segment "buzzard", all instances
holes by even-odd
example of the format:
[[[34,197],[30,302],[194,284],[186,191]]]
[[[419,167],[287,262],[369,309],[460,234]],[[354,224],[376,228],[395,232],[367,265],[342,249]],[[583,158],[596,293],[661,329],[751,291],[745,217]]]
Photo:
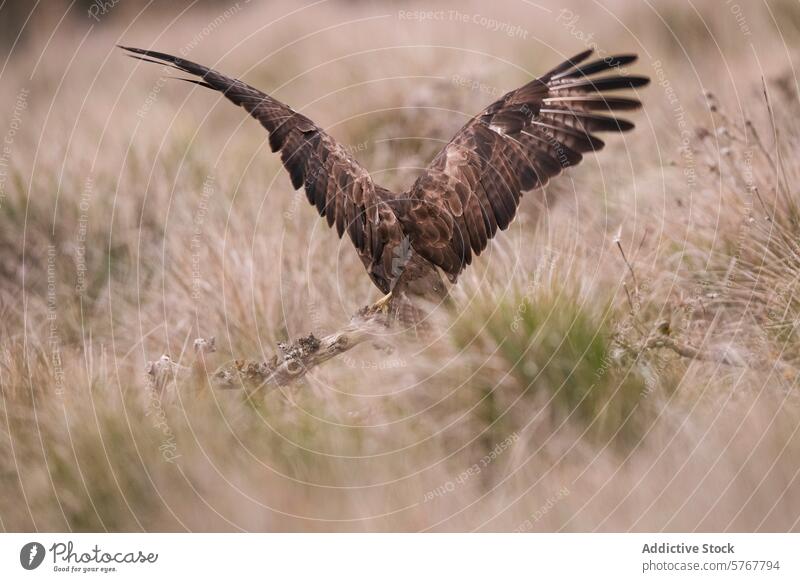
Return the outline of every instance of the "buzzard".
[[[346,232],[373,282],[386,296],[377,305],[387,308],[398,300],[420,297],[444,299],[448,293],[440,272],[454,284],[459,274],[485,249],[498,230],[505,230],[513,220],[523,192],[541,188],[565,168],[579,163],[584,153],[598,151],[605,145],[596,133],[630,131],[635,125],[614,115],[618,112],[639,109],[641,101],[628,96],[609,95],[605,92],[642,87],[650,81],[647,77],[626,74],[620,68],[635,61],[637,56],[625,54],[588,61],[593,50],[583,51],[530,82],[507,93],[469,120],[440,152],[406,192],[397,193],[380,186],[343,146],[306,116],[248,84],[188,60],[160,52],[122,46],[133,58],[170,66],[196,77],[186,80],[219,92],[259,121],[268,132],[271,151],[278,152],[296,190],[304,186],[308,200],[341,238]]]

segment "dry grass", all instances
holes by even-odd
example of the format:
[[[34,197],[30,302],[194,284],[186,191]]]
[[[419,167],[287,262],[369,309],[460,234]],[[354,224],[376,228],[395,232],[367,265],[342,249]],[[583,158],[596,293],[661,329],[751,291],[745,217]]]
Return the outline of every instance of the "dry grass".
[[[369,2],[327,3],[302,8],[285,2],[262,7],[219,3],[141,14],[132,1],[118,4],[90,32],[82,12],[61,22],[52,13],[34,19],[0,75],[4,133],[17,126],[4,157],[0,214],[0,523],[5,530],[542,530],[799,530],[800,520],[799,298],[800,223],[800,109],[794,65],[800,45],[796,6],[789,0],[735,10],[726,4],[658,3],[657,10],[619,0],[592,7],[571,6],[577,20],[520,2],[463,4],[458,10],[521,26],[526,38],[455,20],[414,21],[398,17],[401,7]],[[454,290],[457,308],[436,313],[437,333],[423,341],[395,336],[392,353],[366,344],[319,368],[289,394],[275,392],[248,399],[241,392],[213,390],[197,372],[157,398],[146,389],[144,365],[164,353],[190,366],[192,337],[217,335],[219,363],[230,357],[268,358],[278,341],[340,328],[356,309],[378,298],[348,242],[339,243],[285,176],[258,126],[216,95],[175,81],[160,81],[158,67],[134,64],[112,47],[116,42],[180,52],[266,88],[328,128],[388,187],[404,188],[461,123],[501,92],[582,48],[587,35],[604,51],[636,51],[645,56],[635,70],[654,77],[635,130],[539,193],[526,196],[518,219],[467,272]],[[699,352],[690,359],[658,344],[661,339]],[[465,78],[486,84],[475,91],[463,86]]]

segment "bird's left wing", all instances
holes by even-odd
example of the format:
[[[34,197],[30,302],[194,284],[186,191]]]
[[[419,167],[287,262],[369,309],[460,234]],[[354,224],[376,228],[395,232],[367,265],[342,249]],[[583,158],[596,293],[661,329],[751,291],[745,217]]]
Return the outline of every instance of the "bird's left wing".
[[[309,201],[336,231],[341,238],[346,230],[373,282],[385,293],[389,292],[395,274],[392,262],[396,254],[393,250],[405,240],[397,218],[379,194],[383,189],[376,185],[367,171],[350,154],[346,149],[308,118],[276,99],[237,79],[230,78],[208,67],[165,53],[129,47],[121,47],[138,59],[172,67],[198,77],[185,80],[218,91],[235,104],[241,106],[262,124],[269,134],[269,143],[273,152],[280,152],[283,165],[289,173],[295,190],[304,186]]]
[[[445,271],[452,281],[471,262],[472,254],[480,254],[499,229],[504,230],[514,218],[522,193],[543,186],[565,168],[581,161],[583,153],[599,150],[605,145],[594,133],[605,131],[623,132],[634,128],[633,124],[614,115],[618,111],[637,109],[642,104],[635,98],[604,95],[606,91],[641,87],[650,81],[645,77],[621,74],[620,67],[636,60],[634,55],[613,56],[585,63],[593,51],[588,50],[566,61],[544,75],[505,95],[468,122],[435,158],[425,172],[416,181],[404,202],[401,222],[415,250]],[[596,74],[610,71],[614,74],[597,78]]]

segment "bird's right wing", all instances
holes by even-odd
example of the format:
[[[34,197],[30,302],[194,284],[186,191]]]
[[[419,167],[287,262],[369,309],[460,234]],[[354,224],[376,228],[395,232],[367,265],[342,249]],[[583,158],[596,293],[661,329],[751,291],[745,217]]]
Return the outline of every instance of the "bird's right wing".
[[[638,109],[641,104],[637,99],[603,94],[608,91],[641,87],[650,81],[645,77],[622,74],[618,68],[635,60],[633,55],[613,56],[583,64],[593,51],[588,50],[566,61],[544,75],[505,95],[467,123],[435,158],[411,189],[401,220],[415,250],[445,271],[453,281],[470,262],[473,254],[480,254],[499,229],[505,229],[514,218],[522,193],[543,186],[566,167],[580,163],[583,153],[600,150],[604,144],[595,134],[602,131],[623,132],[632,129],[633,124],[614,115],[620,111]],[[609,71],[615,74],[597,78],[597,74]]]
[[[378,189],[368,172],[349,154],[347,150],[308,118],[268,95],[239,80],[230,78],[205,66],[161,52],[129,47],[120,47],[130,52],[134,58],[158,64],[167,65],[198,77],[186,80],[220,92],[233,103],[242,107],[262,124],[269,134],[269,143],[273,152],[279,152],[284,166],[289,173],[295,190],[304,186],[309,201],[336,231],[340,237],[347,232],[371,278],[382,291],[389,292],[393,273],[392,261],[394,253],[388,251],[403,243],[403,233],[395,215],[378,194]]]

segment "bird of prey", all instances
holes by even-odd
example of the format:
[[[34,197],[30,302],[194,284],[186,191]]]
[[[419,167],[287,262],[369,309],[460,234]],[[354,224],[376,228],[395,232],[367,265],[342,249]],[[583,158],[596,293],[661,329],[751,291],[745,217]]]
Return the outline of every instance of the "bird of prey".
[[[633,97],[606,94],[612,91],[642,87],[650,81],[647,77],[626,74],[620,68],[637,60],[635,55],[622,54],[589,61],[592,50],[581,52],[539,77],[509,92],[470,119],[440,152],[406,192],[393,192],[379,185],[342,145],[306,116],[252,86],[186,59],[146,49],[121,47],[138,59],[173,67],[196,77],[186,80],[219,92],[259,121],[268,132],[271,151],[278,152],[296,190],[304,186],[308,200],[340,237],[347,233],[373,282],[386,296],[377,305],[385,307],[417,297],[437,300],[448,296],[441,272],[452,283],[499,231],[506,229],[514,218],[523,193],[543,187],[564,169],[580,162],[584,153],[598,151],[605,145],[596,133],[630,131],[635,125],[614,115],[618,112],[638,109],[642,103]]]

